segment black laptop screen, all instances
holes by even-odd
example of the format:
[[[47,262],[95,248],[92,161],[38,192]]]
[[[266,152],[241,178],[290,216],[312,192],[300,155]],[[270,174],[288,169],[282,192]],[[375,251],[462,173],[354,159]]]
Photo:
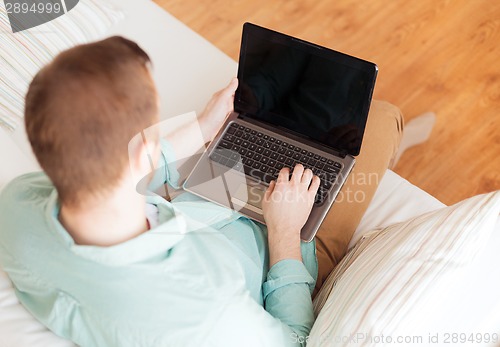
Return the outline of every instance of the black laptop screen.
[[[235,98],[235,109],[243,114],[291,131],[338,150],[353,155],[359,154],[377,69],[374,64],[268,30],[247,23],[244,28],[238,73],[239,85]]]

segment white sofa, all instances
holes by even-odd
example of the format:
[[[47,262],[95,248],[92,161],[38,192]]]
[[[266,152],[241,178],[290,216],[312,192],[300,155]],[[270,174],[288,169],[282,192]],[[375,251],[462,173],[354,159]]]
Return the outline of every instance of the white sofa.
[[[146,0],[108,0],[123,11],[125,15],[124,19],[110,29],[107,35],[119,34],[137,41],[151,56],[154,67],[154,75],[161,98],[162,117],[166,118],[192,111],[200,111],[213,93],[225,85],[236,73],[237,66],[235,62],[180,22],[153,3]],[[447,312],[436,312],[435,314],[442,317],[443,329],[451,328],[457,331],[468,326],[467,319],[494,319],[500,327],[500,316],[494,312],[500,309],[500,305],[492,300],[500,290],[500,282],[491,276],[499,277],[500,259],[498,252],[500,248],[500,227],[497,223],[496,234],[492,238],[489,246],[477,260],[474,270],[469,275],[471,280],[456,292],[453,300],[464,298],[474,298],[474,300],[464,300],[460,302],[462,315],[451,319]],[[392,224],[445,206],[434,198],[391,171],[387,171],[369,208],[357,230],[351,245],[367,232],[375,228]],[[54,335],[40,324],[19,304],[6,274],[0,268],[0,347],[21,346],[71,346],[72,344]],[[38,169],[26,139],[24,130],[21,125],[15,132],[10,132],[0,127],[0,189],[11,179],[20,174]]]

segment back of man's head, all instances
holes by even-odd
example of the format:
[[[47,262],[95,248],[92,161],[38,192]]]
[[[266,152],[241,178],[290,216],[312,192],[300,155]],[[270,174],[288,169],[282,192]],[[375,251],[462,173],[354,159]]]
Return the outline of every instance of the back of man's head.
[[[29,88],[26,98],[25,121],[28,137],[34,152],[40,164],[55,185],[62,203],[69,205],[78,206],[81,201],[89,196],[98,195],[113,188],[123,176],[128,166],[128,144],[134,135],[158,121],[158,106],[155,86],[149,71],[149,57],[137,44],[121,37],[113,37],[105,40],[72,48],[59,55],[36,75]]]

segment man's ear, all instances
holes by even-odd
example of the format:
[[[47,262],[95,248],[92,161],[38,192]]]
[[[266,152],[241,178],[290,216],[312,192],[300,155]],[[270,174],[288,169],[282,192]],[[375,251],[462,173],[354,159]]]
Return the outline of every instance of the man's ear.
[[[141,132],[134,136],[128,145],[129,163],[132,176],[135,182],[138,182],[155,170],[160,150],[159,144],[157,140],[147,139],[146,138],[143,132]]]

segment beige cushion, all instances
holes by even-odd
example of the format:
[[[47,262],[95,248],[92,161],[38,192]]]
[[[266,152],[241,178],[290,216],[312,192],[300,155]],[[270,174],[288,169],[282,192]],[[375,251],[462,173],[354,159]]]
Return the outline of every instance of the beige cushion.
[[[329,277],[315,300],[315,311],[318,316],[311,333],[309,346],[322,345],[327,342],[336,345],[352,344],[366,346],[383,346],[382,337],[393,339],[401,338],[422,337],[424,346],[433,330],[426,324],[429,312],[437,312],[443,309],[436,298],[447,293],[462,281],[468,281],[463,276],[466,267],[482,249],[492,233],[500,210],[500,191],[471,198],[454,205],[366,234],[345,257]]]

